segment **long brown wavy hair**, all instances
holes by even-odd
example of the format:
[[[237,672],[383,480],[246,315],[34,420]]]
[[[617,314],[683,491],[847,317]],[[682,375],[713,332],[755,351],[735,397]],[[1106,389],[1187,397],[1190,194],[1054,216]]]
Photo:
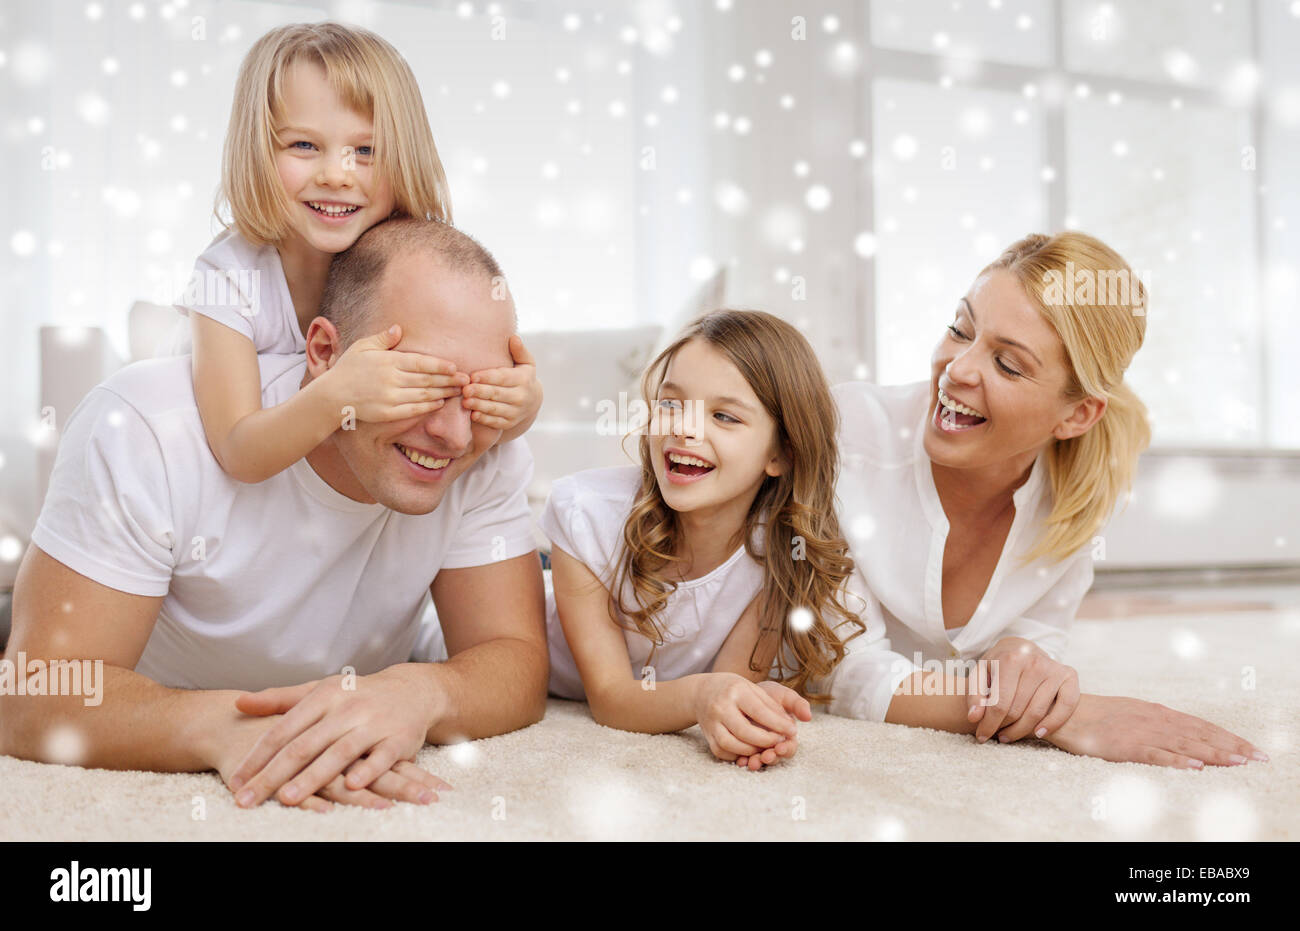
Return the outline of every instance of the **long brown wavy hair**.
[[[731,547],[743,539],[747,554],[765,568],[765,584],[759,596],[759,640],[750,656],[750,669],[760,671],[754,658],[769,637],[779,635],[776,657],[781,682],[811,701],[826,704],[830,696],[810,693],[811,683],[825,677],[844,656],[846,642],[866,630],[859,616],[848,608],[845,587],[854,566],[833,506],[839,461],[837,442],[838,413],[820,363],[805,337],[791,325],[766,312],[728,309],[708,313],[692,324],[651,362],[641,380],[642,399],[651,413],[671,360],[688,341],[703,340],[731,360],[775,423],[778,446],[784,451],[788,467],[778,476],[766,476]],[[686,558],[674,551],[680,536],[679,515],[662,500],[646,430],[639,439],[641,484],[623,531],[624,544],[609,597],[612,617],[627,619],[624,628],[639,631],[658,648],[665,640],[657,619],[678,583],[666,571]],[[637,606],[622,605],[622,591],[629,581]],[[756,529],[766,523],[763,552],[755,551]],[[791,614],[804,608],[812,624],[792,622]],[[851,635],[842,639],[835,631],[847,622]]]

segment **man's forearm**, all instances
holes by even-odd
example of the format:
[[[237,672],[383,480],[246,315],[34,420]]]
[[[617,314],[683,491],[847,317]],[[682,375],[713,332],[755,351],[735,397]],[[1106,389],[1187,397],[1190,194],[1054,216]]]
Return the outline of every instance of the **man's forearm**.
[[[103,668],[101,705],[87,706],[82,695],[7,695],[0,698],[0,748],[8,755],[31,760],[112,769],[133,769],[166,772],[197,772],[213,768],[211,737],[222,720],[234,720],[234,692],[190,691],[169,688],[131,670],[105,664]]]
[[[445,743],[460,739],[475,739],[502,734],[536,723],[543,716],[545,709],[548,662],[545,645],[512,638],[500,638],[474,646],[441,663],[404,664],[417,669],[420,679],[431,692],[435,716],[426,738],[431,743]]]
[[[965,679],[935,671],[926,672],[918,671],[910,679],[903,682],[895,692],[885,718],[885,722],[920,727],[925,727],[957,733],[974,734],[979,722],[971,722],[968,717],[969,708]]]

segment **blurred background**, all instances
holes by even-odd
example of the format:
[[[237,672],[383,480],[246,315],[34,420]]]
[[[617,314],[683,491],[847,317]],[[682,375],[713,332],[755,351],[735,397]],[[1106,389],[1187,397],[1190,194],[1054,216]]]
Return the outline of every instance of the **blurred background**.
[[[5,139],[0,274],[7,295],[0,323],[0,589],[10,584],[37,514],[60,426],[87,390],[123,363],[152,355],[195,259],[217,231],[212,201],[237,67],[256,37],[277,24],[330,18],[366,26],[395,44],[415,70],[450,183],[456,224],[488,246],[508,274],[527,341],[540,358],[547,405],[529,440],[538,461],[537,502],[556,475],[623,460],[616,438],[596,434],[597,413],[628,390],[650,353],[699,310],[722,304],[768,309],[802,328],[833,380],[914,381],[927,377],[929,352],[978,270],[1024,233],[1079,228],[1114,245],[1151,288],[1147,340],[1129,375],[1153,415],[1155,439],[1130,502],[1101,537],[1097,585],[1289,581],[1300,578],[1300,313],[1300,0],[625,0],[278,3],[226,0],[17,0],[0,7],[0,127]]]

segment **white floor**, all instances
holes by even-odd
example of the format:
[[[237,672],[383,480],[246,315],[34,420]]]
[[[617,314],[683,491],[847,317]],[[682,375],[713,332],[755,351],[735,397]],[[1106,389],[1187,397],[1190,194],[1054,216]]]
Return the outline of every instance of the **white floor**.
[[[5,840],[210,839],[859,839],[1300,840],[1300,690],[1294,661],[1300,657],[1300,588],[1169,593],[1165,590],[1092,596],[1087,608],[1108,613],[1125,598],[1148,613],[1121,619],[1080,619],[1069,650],[1086,692],[1132,695],[1205,717],[1254,742],[1271,755],[1271,762],[1193,772],[1075,757],[1036,741],[1006,746],[943,733],[818,716],[801,730],[801,748],[796,759],[755,775],[712,760],[696,729],[678,735],[646,736],[609,730],[593,723],[584,705],[553,701],[543,722],[523,731],[453,748],[425,748],[418,761],[457,787],[428,809],[401,804],[383,813],[340,808],[323,816],[267,804],[252,812],[238,810],[214,774],[172,775],[93,771],[0,758],[0,837]]]

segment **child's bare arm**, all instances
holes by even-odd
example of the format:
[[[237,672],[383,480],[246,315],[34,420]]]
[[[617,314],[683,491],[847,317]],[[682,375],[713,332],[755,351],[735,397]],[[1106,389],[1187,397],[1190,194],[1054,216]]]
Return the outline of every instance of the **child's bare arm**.
[[[780,638],[778,631],[770,631],[762,637],[759,626],[759,599],[757,595],[746,608],[728,635],[713,662],[712,672],[732,672],[759,683],[770,677],[770,669],[775,657]]]
[[[633,675],[624,633],[611,618],[608,606],[608,591],[587,565],[557,546],[553,546],[551,556],[555,597],[562,628],[582,680],[593,718],[605,726],[646,733],[669,733],[687,728],[698,722],[694,712],[695,692],[700,676],[689,676],[673,681],[642,680]]]
[[[195,396],[209,446],[224,472],[241,481],[251,483],[261,482],[292,464],[329,436],[338,425],[338,418],[320,403],[324,388],[312,383],[280,405],[264,410],[261,405],[261,376],[253,343],[248,337],[202,314],[190,313],[193,337],[193,373]]]
[[[700,673],[669,679],[633,677],[624,633],[610,618],[607,589],[586,565],[557,546],[552,548],[552,568],[556,603],[564,633],[581,676],[593,718],[604,726],[645,733],[671,733],[699,723],[715,756],[731,761],[741,754],[757,754],[794,730],[779,703],[739,675],[718,672]]]

